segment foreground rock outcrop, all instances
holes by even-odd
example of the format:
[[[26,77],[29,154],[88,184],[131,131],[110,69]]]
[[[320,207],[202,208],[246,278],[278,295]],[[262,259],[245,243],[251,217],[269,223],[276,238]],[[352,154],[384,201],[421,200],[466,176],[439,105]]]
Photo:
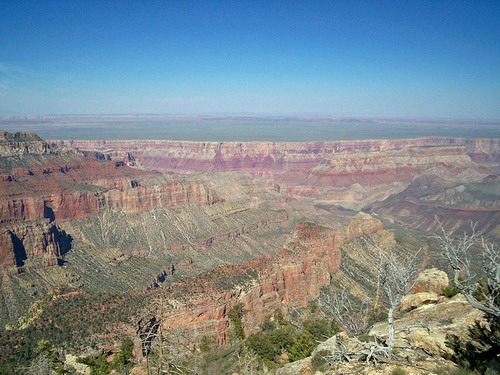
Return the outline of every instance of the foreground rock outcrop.
[[[459,294],[450,299],[440,295],[444,285],[448,286],[448,280],[445,273],[432,267],[421,272],[418,277],[416,292],[407,295],[398,310],[398,314],[395,321],[396,331],[395,351],[389,356],[383,356],[374,362],[365,361],[365,356],[387,339],[388,326],[386,322],[375,323],[368,335],[377,338],[378,344],[365,342],[357,338],[349,337],[343,332],[332,337],[319,344],[310,356],[302,360],[286,365],[277,371],[277,375],[300,374],[323,374],[355,372],[365,374],[393,374],[395,370],[416,374],[427,374],[435,372],[447,373],[457,366],[444,358],[454,353],[446,344],[448,334],[454,335],[469,341],[468,329],[478,321],[484,322],[483,313],[470,305],[463,295]],[[364,359],[356,360],[357,355]]]
[[[461,294],[459,294],[450,300],[443,298],[433,302],[425,301],[416,308],[400,316],[395,323],[397,327],[402,327],[411,326],[417,324],[423,324],[427,327],[416,327],[408,330],[404,330],[397,334],[396,346],[401,347],[407,347],[420,348],[433,355],[445,355],[451,353],[451,349],[447,347],[445,343],[447,334],[452,334],[462,338],[467,338],[467,328],[473,325],[475,321],[481,320],[483,316],[482,312],[472,307]],[[387,331],[387,325],[384,323],[375,325],[369,334],[384,337]]]

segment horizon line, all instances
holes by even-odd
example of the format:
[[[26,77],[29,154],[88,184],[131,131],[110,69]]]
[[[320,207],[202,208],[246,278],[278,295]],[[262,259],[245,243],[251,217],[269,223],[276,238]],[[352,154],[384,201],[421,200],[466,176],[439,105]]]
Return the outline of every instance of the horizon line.
[[[465,121],[488,121],[500,123],[500,118],[463,117],[441,116],[432,116],[426,115],[420,116],[400,115],[402,116],[386,115],[344,115],[332,114],[310,113],[295,113],[272,114],[248,112],[238,112],[188,113],[156,113],[152,112],[136,113],[129,113],[37,113],[24,113],[5,115],[0,115],[0,119],[20,117],[63,117],[67,116],[80,117],[137,117],[144,116],[187,117],[211,117],[215,116],[232,117],[278,118],[295,118],[349,120],[353,120],[357,119],[362,120],[432,120],[452,121],[454,120]]]

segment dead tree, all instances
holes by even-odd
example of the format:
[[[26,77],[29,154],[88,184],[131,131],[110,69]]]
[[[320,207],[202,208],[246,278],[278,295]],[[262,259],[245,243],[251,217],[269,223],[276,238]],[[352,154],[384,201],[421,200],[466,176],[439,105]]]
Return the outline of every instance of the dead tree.
[[[331,315],[334,316],[336,321],[347,334],[350,337],[354,337],[367,332],[368,326],[368,315],[371,305],[370,301],[363,301],[358,304],[354,302],[344,285],[340,292],[330,292],[325,294],[319,299],[319,303],[326,312]]]
[[[142,353],[146,360],[147,374],[150,375],[149,358],[149,354],[150,356],[153,341],[156,337],[161,322],[153,315],[148,315],[139,320],[138,325],[137,333],[141,340],[141,345]]]
[[[464,295],[467,300],[473,307],[496,317],[500,317],[500,252],[496,249],[495,244],[489,243],[481,236],[476,231],[476,224],[471,224],[471,234],[464,233],[460,236],[456,236],[446,231],[440,222],[441,234],[439,238],[443,256],[447,261],[453,271],[453,282],[456,288]],[[480,268],[481,274],[477,275],[474,271],[473,263],[473,259],[480,260]],[[474,248],[479,248],[479,254],[474,254]]]
[[[376,243],[372,243],[376,250],[374,255],[380,287],[386,298],[388,305],[387,313],[388,333],[388,341],[387,346],[391,352],[394,347],[395,328],[394,319],[394,311],[401,303],[406,294],[414,287],[416,275],[419,271],[420,257],[420,249],[412,254],[385,249]]]
[[[348,340],[337,339],[336,349],[327,358],[331,363],[346,362],[371,362],[375,363],[386,361],[393,355],[395,333],[403,328],[396,329],[394,319],[394,312],[408,292],[413,289],[416,276],[419,271],[420,259],[420,250],[411,252],[407,249],[389,248],[374,241],[364,240],[363,245],[370,248],[364,253],[367,257],[367,272],[361,275],[351,275],[352,278],[361,278],[364,284],[371,285],[376,293],[375,301],[378,301],[378,294],[384,300],[387,307],[387,316],[388,330],[385,345],[375,337],[373,342],[362,342],[355,337],[369,330],[369,314],[372,300],[367,298],[356,304],[345,287],[338,292],[325,293],[319,301],[323,308],[332,313],[349,337]],[[420,327],[423,325],[414,325]]]

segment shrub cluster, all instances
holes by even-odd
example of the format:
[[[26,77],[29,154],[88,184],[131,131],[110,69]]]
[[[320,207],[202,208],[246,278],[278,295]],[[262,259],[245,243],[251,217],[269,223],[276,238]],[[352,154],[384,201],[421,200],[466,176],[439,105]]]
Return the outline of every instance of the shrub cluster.
[[[249,336],[245,341],[245,346],[259,356],[262,360],[278,362],[280,354],[285,354],[291,362],[308,357],[312,352],[319,342],[323,341],[335,334],[339,332],[338,326],[323,319],[310,319],[303,322],[301,327],[295,327],[291,323],[284,319],[283,315],[278,311],[275,315],[274,322],[267,318],[262,325],[260,331]]]
[[[78,359],[78,362],[89,366],[91,370],[91,375],[107,375],[111,373],[111,371],[116,370],[122,374],[126,374],[132,366],[132,363],[134,344],[131,338],[123,338],[119,352],[114,355],[112,363],[107,361],[107,353],[101,353],[95,356],[90,356]]]

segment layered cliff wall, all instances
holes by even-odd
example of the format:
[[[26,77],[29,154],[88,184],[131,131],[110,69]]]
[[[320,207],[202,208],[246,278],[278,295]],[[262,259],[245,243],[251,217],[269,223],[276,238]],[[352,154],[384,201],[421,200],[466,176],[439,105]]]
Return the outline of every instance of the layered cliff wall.
[[[484,161],[498,164],[500,160],[500,139],[471,139],[428,137],[410,139],[347,141],[325,142],[227,142],[221,143],[209,142],[128,140],[90,141],[86,140],[56,141],[59,145],[74,147],[86,151],[98,151],[121,157],[132,155],[136,161],[145,167],[156,170],[188,172],[203,171],[234,170],[244,170],[257,175],[270,175],[285,171],[299,169],[307,169],[319,165],[324,160],[335,154],[348,154],[370,152],[380,152],[392,150],[403,150],[413,147],[464,146],[467,153],[474,161]],[[127,152],[120,156],[119,152]]]
[[[213,191],[200,184],[172,183],[163,185],[130,187],[122,190],[116,189],[101,189],[95,185],[87,189],[63,188],[56,187],[51,191],[40,192],[35,195],[20,194],[14,197],[10,195],[0,197],[0,223],[4,223],[28,220],[36,220],[46,218],[53,220],[79,219],[102,210],[118,210],[128,213],[136,213],[160,207],[168,207],[190,203],[213,204],[218,200]],[[5,187],[5,191],[10,190],[11,186]]]
[[[164,302],[158,312],[162,324],[166,330],[183,328],[192,331],[192,338],[199,338],[204,335],[215,336],[220,343],[227,343],[229,325],[228,314],[232,307],[238,303],[243,303],[248,313],[244,318],[245,332],[251,333],[278,308],[289,308],[305,307],[312,300],[318,297],[322,287],[330,284],[330,274],[338,270],[341,262],[340,250],[341,246],[355,238],[376,233],[383,230],[381,222],[365,214],[360,214],[352,220],[350,225],[339,230],[334,230],[308,223],[300,224],[288,245],[276,256],[260,258],[239,266],[223,266],[192,281],[185,281],[173,284],[163,292],[161,297]]]
[[[71,248],[71,244],[72,238],[57,226],[47,220],[41,220],[36,222],[24,222],[6,226],[0,226],[0,265],[6,272],[21,272],[28,268],[33,268],[51,266],[57,265],[60,257]]]
[[[416,139],[291,143],[281,142],[228,142],[224,143],[169,141],[58,141],[60,145],[76,147],[87,152],[93,152],[100,157],[119,160],[146,168],[166,172],[186,173],[237,170],[246,172],[255,177],[273,178],[277,191],[293,197],[303,197],[355,209],[359,209],[375,200],[382,200],[405,189],[413,179],[425,174],[434,174],[453,181],[466,182],[480,179],[490,173],[486,168],[478,165],[474,160],[484,163],[495,169],[500,161],[500,141],[495,139],[416,138]]]
[[[475,229],[496,239],[500,238],[500,177],[491,175],[479,181],[460,184],[451,184],[436,177],[424,176],[416,179],[403,191],[379,202],[374,202],[363,209],[397,220],[414,229],[431,232],[439,232],[441,224],[449,232],[463,233],[471,231],[471,223],[475,223]]]
[[[191,178],[178,178],[148,171],[131,168],[121,161],[98,160],[93,157],[87,157],[78,150],[42,141],[36,134],[0,132],[0,266],[9,271],[15,270],[20,271],[29,267],[55,265],[63,254],[60,248],[68,245],[61,233],[60,224],[65,221],[81,219],[102,211],[117,211],[134,214],[158,208],[165,208],[188,204],[212,205],[220,200],[215,192],[204,184]]]

